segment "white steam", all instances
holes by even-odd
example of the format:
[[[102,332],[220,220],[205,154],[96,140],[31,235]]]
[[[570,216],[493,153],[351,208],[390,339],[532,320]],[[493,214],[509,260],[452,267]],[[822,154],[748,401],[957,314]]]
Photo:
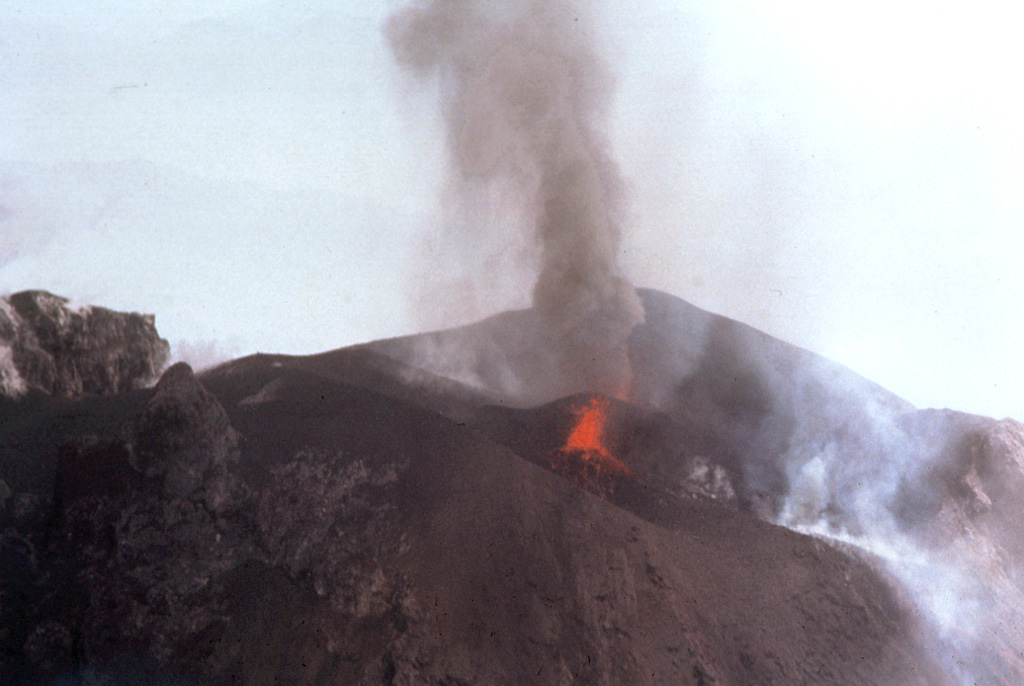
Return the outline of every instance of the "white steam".
[[[798,531],[855,546],[873,555],[904,589],[927,634],[923,639],[949,674],[963,683],[1021,684],[1024,668],[1020,650],[1024,643],[1024,593],[1021,589],[1020,560],[1012,548],[1018,539],[1015,501],[1020,495],[994,492],[1000,479],[1019,478],[1019,461],[1024,459],[1024,441],[1007,439],[1005,423],[954,413],[907,413],[892,413],[847,388],[850,395],[847,423],[834,426],[825,434],[806,428],[822,410],[808,405],[795,407],[800,421],[782,461],[788,472],[789,489],[777,522]]]

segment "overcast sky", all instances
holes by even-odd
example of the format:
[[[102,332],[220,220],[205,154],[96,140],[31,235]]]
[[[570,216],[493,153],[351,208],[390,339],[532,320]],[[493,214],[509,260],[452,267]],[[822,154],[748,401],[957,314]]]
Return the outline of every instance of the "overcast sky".
[[[395,2],[207,2],[4,0],[0,13],[0,292],[38,287],[104,306],[156,313],[159,331],[185,354],[306,353],[470,319],[529,301],[528,288],[514,278],[482,280],[480,290],[443,293],[460,280],[459,249],[445,242],[439,203],[445,162],[435,99],[397,73],[379,29]],[[600,29],[619,86],[608,132],[633,194],[621,258],[637,285],[656,287],[843,362],[915,403],[1024,419],[1024,272],[1020,265],[1024,244],[1024,87],[1021,9],[992,0],[971,5],[896,1],[835,4],[789,0],[659,1],[605,11]]]

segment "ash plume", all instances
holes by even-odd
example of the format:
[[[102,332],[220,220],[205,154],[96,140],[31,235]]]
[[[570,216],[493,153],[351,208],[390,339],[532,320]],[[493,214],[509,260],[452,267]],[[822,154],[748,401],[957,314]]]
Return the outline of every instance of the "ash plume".
[[[644,317],[641,302],[616,261],[625,198],[619,173],[601,131],[614,83],[593,46],[594,29],[587,5],[568,1],[523,3],[464,0],[435,0],[407,5],[390,17],[385,29],[397,62],[424,81],[435,79],[442,97],[451,169],[457,192],[465,198],[495,197],[495,185],[509,201],[508,216],[517,217],[516,228],[537,241],[539,261],[533,292],[533,309],[539,316],[542,336],[554,355],[566,386],[582,384],[591,389],[619,396],[628,395],[632,378],[627,351],[628,334]]]

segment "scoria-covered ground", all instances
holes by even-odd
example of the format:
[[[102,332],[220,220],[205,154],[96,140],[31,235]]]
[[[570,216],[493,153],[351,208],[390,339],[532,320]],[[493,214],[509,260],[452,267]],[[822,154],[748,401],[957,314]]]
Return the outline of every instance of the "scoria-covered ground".
[[[647,319],[630,340],[635,383],[627,400],[594,397],[572,376],[555,374],[538,341],[531,312],[511,312],[462,329],[373,343],[308,357],[260,355],[236,360],[197,375],[185,365],[171,366],[154,387],[59,394],[38,384],[0,402],[0,675],[2,683],[179,684],[867,684],[1022,683],[1019,582],[1024,436],[1021,424],[945,412],[920,411],[837,365],[664,294],[642,290]],[[565,444],[588,407],[600,407],[600,454]],[[605,453],[623,467],[594,462]]]

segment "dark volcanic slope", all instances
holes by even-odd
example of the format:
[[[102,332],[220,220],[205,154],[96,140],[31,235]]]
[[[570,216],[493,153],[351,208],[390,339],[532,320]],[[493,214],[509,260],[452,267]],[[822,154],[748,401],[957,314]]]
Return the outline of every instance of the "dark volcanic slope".
[[[39,683],[63,673],[92,674],[99,683],[150,683],[245,684],[531,684],[944,684],[914,640],[909,618],[886,585],[866,566],[817,541],[707,501],[682,501],[673,529],[646,522],[433,411],[262,357],[246,361],[245,373],[211,375],[210,393],[181,365],[171,369],[124,432],[130,438],[82,446],[61,459],[50,503],[20,515],[5,505],[3,598],[3,606],[0,667],[7,682]]]
[[[1024,678],[1020,524],[1024,511],[1024,425],[943,411],[920,411],[844,368],[662,293],[642,291],[648,318],[629,343],[635,382],[630,402],[607,400],[606,445],[629,469],[595,481],[561,449],[580,407],[590,402],[574,381],[557,375],[529,312],[510,312],[462,329],[369,344],[308,357],[255,354],[195,377],[185,365],[173,366],[154,389],[68,400],[33,390],[16,401],[0,398],[0,683],[176,684],[655,684],[879,684],[1018,683]],[[887,582],[874,570],[895,560],[862,558],[763,520],[910,547],[910,565],[890,564]],[[953,626],[917,626],[938,606],[958,618]]]
[[[498,450],[452,456],[454,461],[432,467],[448,478],[427,502],[417,540],[431,543],[411,549],[415,584],[437,637],[428,636],[428,654],[439,654],[453,644],[466,647],[454,656],[455,674],[467,683],[734,683],[917,683],[940,683],[908,639],[909,629],[889,591],[867,568],[817,542],[713,506],[692,506],[677,531],[671,532],[638,519]],[[829,626],[819,633],[803,630],[810,617]],[[820,580],[844,579],[841,589]],[[467,498],[451,498],[451,492],[474,494]]]
[[[0,397],[0,477],[14,492],[33,498],[47,494],[52,486],[58,454],[66,447],[121,439],[127,419],[140,411],[152,393],[147,389],[125,394],[91,398],[66,399],[33,392],[17,401]]]
[[[1024,426],[1010,419],[999,421],[947,411],[917,410],[899,398],[841,366],[731,320],[704,311],[668,294],[640,290],[647,321],[633,332],[629,345],[635,384],[629,400],[649,418],[666,415],[657,456],[639,481],[614,490],[612,499],[636,513],[667,525],[676,519],[672,502],[661,497],[679,475],[709,473],[696,459],[699,453],[727,471],[740,506],[767,520],[853,539],[885,555],[911,600],[936,631],[945,666],[966,683],[1021,683],[1024,672],[1019,646],[1024,644],[1024,596],[1021,592],[1024,549],[1019,524],[1024,513]],[[547,357],[532,312],[508,312],[467,327],[374,343],[372,349],[491,392],[501,400],[474,416],[474,427],[539,464],[550,463],[551,441],[542,446],[564,396],[583,390],[578,380],[560,377]]]
[[[354,385],[433,410],[448,417],[460,420],[472,416],[482,405],[499,401],[498,397],[481,389],[473,388],[386,356],[364,346],[356,346],[309,356],[298,356],[257,354],[226,363],[204,373],[202,381],[228,403],[236,403],[250,396],[250,402],[268,399],[273,395],[275,386],[267,386],[267,380],[275,377],[280,369],[301,370],[322,378]]]

